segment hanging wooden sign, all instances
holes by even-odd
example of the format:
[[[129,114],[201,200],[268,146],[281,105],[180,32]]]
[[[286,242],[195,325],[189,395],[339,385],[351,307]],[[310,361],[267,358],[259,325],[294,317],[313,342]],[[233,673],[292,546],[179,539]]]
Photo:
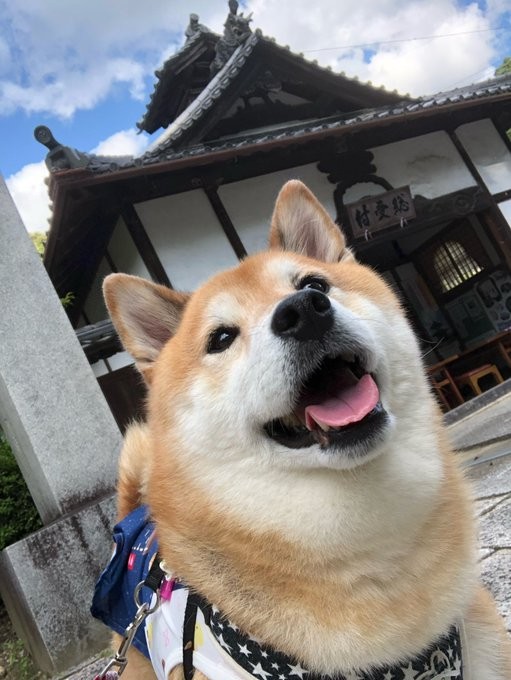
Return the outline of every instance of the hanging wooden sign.
[[[416,214],[410,188],[406,186],[373,196],[368,197],[345,206],[348,214],[354,238],[370,238],[374,232],[396,225],[404,226],[408,220],[415,218]]]

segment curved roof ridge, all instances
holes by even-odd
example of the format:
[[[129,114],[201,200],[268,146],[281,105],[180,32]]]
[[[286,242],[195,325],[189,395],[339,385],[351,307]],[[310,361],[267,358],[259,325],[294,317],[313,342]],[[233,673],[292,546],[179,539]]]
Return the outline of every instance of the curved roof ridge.
[[[171,70],[174,65],[178,65],[197,44],[206,37],[215,39],[216,43],[220,38],[219,34],[203,27],[188,38],[180,48],[166,59],[160,68],[157,69],[153,72],[157,79],[153,86],[153,90],[149,97],[149,101],[146,107],[146,112],[136,124],[139,129],[143,130],[154,99],[160,89],[162,80],[165,76]]]
[[[232,78],[238,73],[255,46],[259,42],[262,35],[259,31],[254,31],[244,43],[238,46],[224,66],[212,79],[195,99],[166,129],[151,145],[142,157],[152,156],[156,150],[161,151],[168,148],[210,108],[230,83]]]

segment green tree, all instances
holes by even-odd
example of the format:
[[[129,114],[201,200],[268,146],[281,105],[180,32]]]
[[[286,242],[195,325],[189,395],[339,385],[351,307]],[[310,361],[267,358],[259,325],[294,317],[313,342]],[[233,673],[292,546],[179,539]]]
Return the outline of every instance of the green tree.
[[[48,234],[43,232],[31,232],[30,237],[37,251],[42,258],[44,255]],[[71,307],[74,301],[75,297],[73,292],[69,291],[62,299],[61,297],[61,302],[64,308]]]
[[[495,70],[495,76],[498,76],[511,74],[511,57],[505,57],[501,65]]]
[[[37,251],[40,254],[41,258],[44,254],[47,238],[47,233],[41,232],[31,232],[30,235],[32,241]]]

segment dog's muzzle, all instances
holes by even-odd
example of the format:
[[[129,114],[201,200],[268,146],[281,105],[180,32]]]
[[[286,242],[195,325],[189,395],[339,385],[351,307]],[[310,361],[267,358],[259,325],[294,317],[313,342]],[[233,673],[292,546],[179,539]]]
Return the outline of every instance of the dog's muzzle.
[[[293,396],[294,406],[290,412],[265,424],[264,430],[270,438],[289,448],[302,448],[318,444],[324,449],[337,449],[355,455],[365,454],[379,441],[388,424],[388,416],[381,403],[379,389],[374,375],[368,372],[368,351],[348,328],[341,330],[336,321],[334,309],[328,296],[322,292],[314,289],[304,289],[285,298],[277,305],[271,320],[271,329],[274,335],[285,343],[290,359],[288,365],[298,376]]]

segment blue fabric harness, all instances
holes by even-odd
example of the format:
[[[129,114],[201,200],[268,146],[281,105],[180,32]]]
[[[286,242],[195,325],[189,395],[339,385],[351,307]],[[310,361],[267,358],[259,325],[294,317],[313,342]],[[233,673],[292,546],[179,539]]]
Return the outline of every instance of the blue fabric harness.
[[[92,615],[100,620],[117,633],[123,635],[126,628],[133,619],[137,609],[134,599],[134,591],[138,583],[145,580],[158,547],[156,541],[150,541],[155,526],[149,520],[147,506],[141,506],[131,513],[113,528],[114,551],[110,561],[100,577],[96,585],[91,608]],[[132,644],[149,659],[149,655],[143,626],[137,632]],[[143,587],[140,596],[141,602],[149,602],[153,593],[150,589]]]

